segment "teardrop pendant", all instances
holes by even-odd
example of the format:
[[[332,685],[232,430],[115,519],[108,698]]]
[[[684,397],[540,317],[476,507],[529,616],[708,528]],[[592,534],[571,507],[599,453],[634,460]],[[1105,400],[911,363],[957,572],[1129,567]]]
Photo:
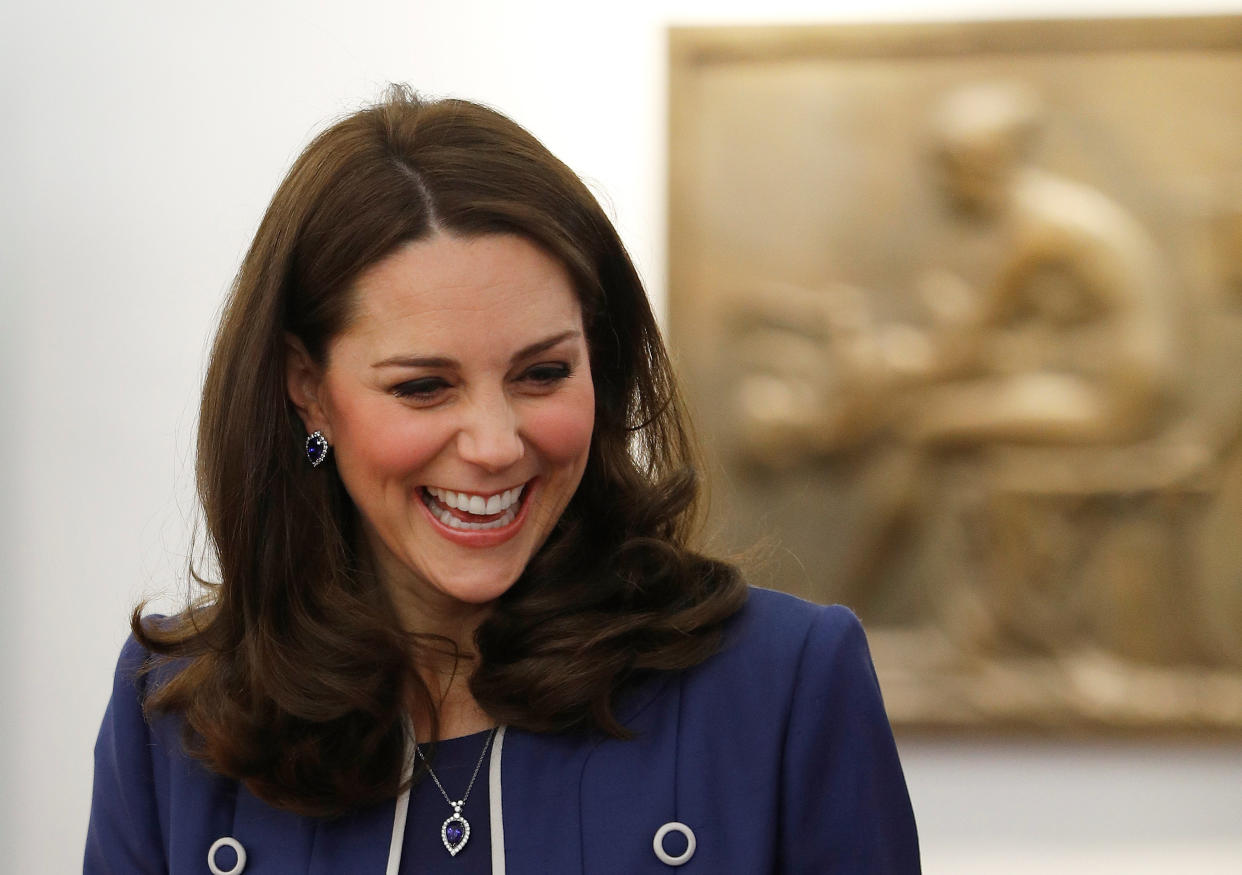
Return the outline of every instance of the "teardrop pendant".
[[[442,826],[441,832],[443,844],[450,854],[455,857],[465,846],[470,836],[470,826],[468,822],[460,813],[460,809],[455,809],[454,813],[445,820]]]
[[[420,748],[415,747],[416,756],[423,759],[429,775],[446,802],[453,808],[453,812],[443,823],[441,829],[442,842],[450,855],[455,857],[465,846],[470,836],[470,824],[462,815],[462,809],[472,790],[488,748],[497,731],[494,727],[488,734],[466,790],[461,800],[453,801],[448,795],[431,765],[423,755]]]

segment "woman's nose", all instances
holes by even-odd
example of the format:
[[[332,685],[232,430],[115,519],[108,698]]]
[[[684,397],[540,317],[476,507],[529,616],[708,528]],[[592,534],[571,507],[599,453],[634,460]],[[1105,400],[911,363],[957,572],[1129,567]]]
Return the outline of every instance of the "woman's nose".
[[[519,432],[517,414],[505,398],[491,398],[470,406],[467,418],[458,434],[458,452],[465,461],[491,471],[500,471],[517,462],[524,453],[524,445]]]

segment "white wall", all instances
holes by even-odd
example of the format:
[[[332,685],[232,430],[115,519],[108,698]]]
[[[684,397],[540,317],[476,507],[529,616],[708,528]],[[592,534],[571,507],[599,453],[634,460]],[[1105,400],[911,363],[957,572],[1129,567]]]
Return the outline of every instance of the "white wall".
[[[139,597],[180,590],[194,504],[191,483],[195,399],[214,313],[267,200],[294,154],[326,120],[373,96],[387,80],[406,80],[427,93],[463,95],[495,105],[525,124],[592,183],[610,207],[659,303],[664,301],[664,27],[669,23],[1110,15],[1242,11],[1242,3],[1195,0],[1193,7],[1131,0],[1021,0],[1004,9],[978,0],[847,2],[840,0],[632,0],[627,3],[368,0],[347,4],[297,0],[192,4],[114,0],[108,3],[11,2],[0,5],[0,318],[0,798],[0,869],[16,872],[71,872],[78,868],[89,800],[92,745],[128,612]],[[1236,871],[1241,868],[1242,756],[1237,746],[1212,749],[972,746],[907,743],[904,748],[930,872],[1107,871]]]

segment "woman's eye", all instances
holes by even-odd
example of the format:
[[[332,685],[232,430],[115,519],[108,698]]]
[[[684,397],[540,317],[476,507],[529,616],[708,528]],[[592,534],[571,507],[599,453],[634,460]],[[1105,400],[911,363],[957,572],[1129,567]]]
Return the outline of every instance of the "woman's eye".
[[[428,377],[407,381],[397,385],[391,389],[392,394],[399,398],[410,398],[418,400],[425,400],[433,398],[448,386],[446,381],[437,377]]]
[[[568,378],[572,372],[568,364],[560,362],[554,363],[544,363],[532,367],[523,373],[522,380],[542,386],[551,386]]]

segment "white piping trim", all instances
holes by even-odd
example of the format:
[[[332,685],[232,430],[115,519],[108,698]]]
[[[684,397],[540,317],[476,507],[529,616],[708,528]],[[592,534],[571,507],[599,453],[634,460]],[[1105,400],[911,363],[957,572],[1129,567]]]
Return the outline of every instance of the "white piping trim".
[[[501,765],[502,750],[506,726],[500,725],[495,735],[489,763],[489,793],[490,837],[493,875],[505,875],[505,865]]]
[[[397,798],[387,865],[386,870],[386,875],[397,875],[400,865],[409,801],[409,790],[408,788]]]
[[[398,875],[402,853],[409,803],[410,789],[409,783],[411,779],[415,763],[416,744],[413,727],[407,716],[404,722],[406,738],[406,753],[401,782],[406,786],[396,801],[390,845],[385,875]]]

